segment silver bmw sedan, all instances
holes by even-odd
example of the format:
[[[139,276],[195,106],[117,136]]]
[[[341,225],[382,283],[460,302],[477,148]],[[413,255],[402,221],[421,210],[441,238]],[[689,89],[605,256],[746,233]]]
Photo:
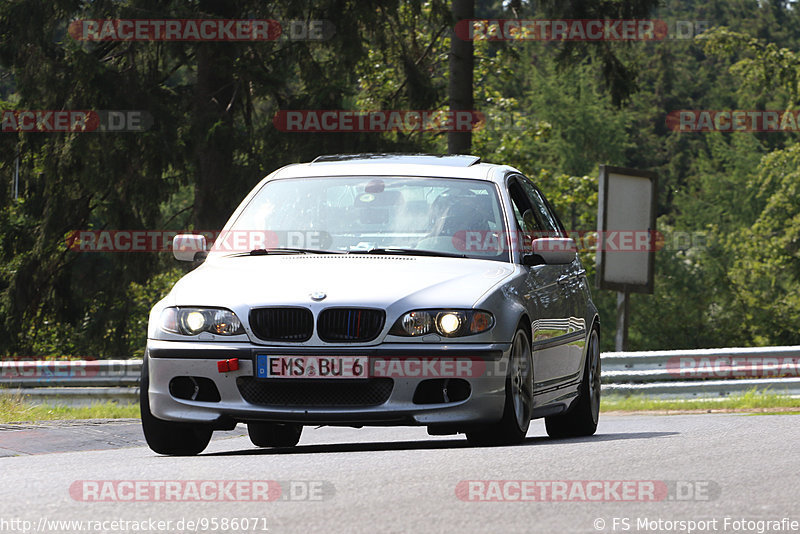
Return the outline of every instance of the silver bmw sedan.
[[[531,419],[544,417],[548,434],[553,437],[590,436],[597,428],[600,398],[599,320],[576,248],[553,209],[534,183],[513,167],[482,163],[479,157],[371,154],[328,156],[278,169],[255,186],[211,243],[204,235],[179,234],[173,241],[174,257],[197,264],[151,311],[141,383],[141,411],[144,434],[153,452],[170,455],[193,455],[204,451],[214,430],[229,430],[244,422],[254,446],[287,447],[297,445],[304,425],[425,425],[431,435],[464,433],[470,442],[480,445],[519,443],[525,438]]]

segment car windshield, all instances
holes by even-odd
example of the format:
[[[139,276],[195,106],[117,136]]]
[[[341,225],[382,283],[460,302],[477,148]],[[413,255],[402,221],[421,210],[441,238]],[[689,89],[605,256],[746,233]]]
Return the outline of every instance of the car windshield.
[[[266,183],[246,206],[230,229],[231,234],[267,235],[254,249],[294,248],[354,253],[396,253],[428,255],[433,251],[442,255],[508,261],[507,245],[499,239],[505,239],[506,232],[496,186],[492,182],[447,178],[407,177],[359,177],[322,177],[274,180]]]

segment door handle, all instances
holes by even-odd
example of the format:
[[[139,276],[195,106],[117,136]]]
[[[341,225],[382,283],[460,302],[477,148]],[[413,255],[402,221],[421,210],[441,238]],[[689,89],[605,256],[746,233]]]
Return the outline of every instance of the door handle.
[[[574,276],[570,275],[563,275],[557,279],[557,283],[561,285],[568,283],[572,278]]]

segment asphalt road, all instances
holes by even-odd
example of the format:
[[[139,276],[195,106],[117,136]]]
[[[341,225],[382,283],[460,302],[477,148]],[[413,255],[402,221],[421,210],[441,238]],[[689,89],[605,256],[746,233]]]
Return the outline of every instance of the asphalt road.
[[[293,449],[256,449],[240,429],[231,433],[220,433],[202,456],[189,458],[158,457],[145,447],[137,423],[0,425],[0,532],[214,532],[478,532],[715,532],[799,532],[800,523],[800,415],[710,415],[667,416],[603,416],[597,435],[589,439],[548,440],[541,421],[535,421],[523,446],[473,449],[460,437],[429,437],[423,428],[306,428],[299,446]],[[755,521],[784,521],[776,525]]]

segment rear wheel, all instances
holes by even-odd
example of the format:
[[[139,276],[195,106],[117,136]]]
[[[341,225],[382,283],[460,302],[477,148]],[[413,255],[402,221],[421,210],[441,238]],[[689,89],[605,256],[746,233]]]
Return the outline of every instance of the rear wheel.
[[[248,425],[248,432],[251,442],[258,447],[292,447],[298,444],[302,431],[302,425],[298,424],[288,424],[257,422],[250,422]]]
[[[527,333],[521,328],[516,331],[509,361],[509,369],[505,388],[506,394],[503,417],[499,423],[484,426],[466,433],[468,441],[476,445],[503,445],[516,444],[523,441],[530,425],[533,406],[533,371],[531,349]]]
[[[140,383],[140,409],[143,431],[148,446],[155,452],[159,454],[175,456],[186,456],[197,455],[205,449],[210,441],[213,431],[210,426],[206,425],[167,421],[155,417],[150,411],[148,391],[149,382],[148,358],[146,354],[142,364]]]
[[[593,329],[590,335],[587,351],[586,366],[579,390],[579,397],[572,409],[566,414],[556,416],[546,417],[545,422],[547,432],[550,437],[558,438],[588,436],[593,435],[596,431],[599,418],[599,412],[601,389],[600,379],[601,373],[599,338],[597,330]]]

